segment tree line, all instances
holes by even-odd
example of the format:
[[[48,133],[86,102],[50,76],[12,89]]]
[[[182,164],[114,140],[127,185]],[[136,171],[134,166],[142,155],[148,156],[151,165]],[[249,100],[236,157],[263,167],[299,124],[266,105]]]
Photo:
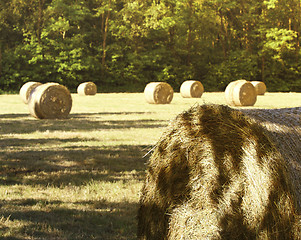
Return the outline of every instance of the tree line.
[[[130,91],[141,91],[149,81],[164,81],[172,85],[177,90],[182,82],[189,79],[200,80],[207,91],[223,91],[229,82],[239,79],[264,81],[270,91],[301,91],[301,56],[300,43],[301,21],[301,4],[299,0],[93,0],[0,0],[0,92],[17,92],[26,81],[59,82],[74,91],[80,82],[91,81],[96,83],[100,92]]]

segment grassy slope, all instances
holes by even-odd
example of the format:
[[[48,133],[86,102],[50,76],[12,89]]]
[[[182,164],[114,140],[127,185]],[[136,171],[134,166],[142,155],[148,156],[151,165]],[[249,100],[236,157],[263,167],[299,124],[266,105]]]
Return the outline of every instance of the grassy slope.
[[[204,93],[201,99],[183,99],[177,92],[171,104],[167,105],[152,105],[145,103],[143,93],[99,94],[87,97],[73,95],[73,106],[69,120],[36,120],[28,114],[27,106],[22,103],[18,95],[0,95],[0,233],[1,239],[135,239],[136,227],[136,213],[138,205],[139,193],[144,176],[145,164],[149,155],[144,157],[156,142],[169,120],[173,118],[180,112],[195,104],[212,103],[225,104],[223,93]],[[263,108],[294,107],[300,106],[301,98],[301,93],[266,93],[265,97],[260,95],[254,107]]]

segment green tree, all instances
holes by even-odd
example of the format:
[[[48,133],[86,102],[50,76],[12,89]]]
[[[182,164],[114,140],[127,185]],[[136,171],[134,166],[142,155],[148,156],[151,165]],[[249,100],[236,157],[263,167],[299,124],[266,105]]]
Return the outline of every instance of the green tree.
[[[1,0],[0,6],[0,87],[3,91],[18,90],[25,81],[35,81],[44,82],[53,81],[61,83],[74,90],[80,82],[90,80],[101,86],[101,91],[141,91],[149,81],[167,81],[177,90],[182,82],[188,79],[202,80],[206,91],[223,91],[228,83],[239,78],[250,80],[264,80],[269,90],[300,91],[301,68],[300,63],[300,47],[301,13],[300,0],[174,0],[44,0]]]

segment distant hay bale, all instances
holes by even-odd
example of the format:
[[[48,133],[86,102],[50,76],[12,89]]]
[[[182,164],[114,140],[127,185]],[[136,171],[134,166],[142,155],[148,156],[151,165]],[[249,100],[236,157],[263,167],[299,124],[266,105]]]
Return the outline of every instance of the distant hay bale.
[[[91,82],[84,82],[79,85],[77,89],[77,93],[80,95],[96,95],[97,91],[97,87],[95,83]]]
[[[251,81],[251,83],[255,88],[257,95],[264,95],[266,91],[266,86],[264,82],[260,81]]]
[[[167,83],[163,82],[150,82],[152,83],[148,83],[145,88],[144,91],[145,98],[148,103],[155,104],[168,104],[172,101],[174,92],[172,87]]]
[[[177,116],[175,120],[171,122],[157,143],[149,160],[145,181],[140,196],[140,205],[138,213],[138,239],[142,240],[167,240],[181,239],[190,240],[203,239],[266,240],[275,239],[279,240],[283,239],[298,240],[301,235],[301,133],[300,120],[301,108],[264,110],[256,109],[241,111],[225,106],[217,105],[204,105],[193,107]]]
[[[204,88],[201,82],[199,81],[192,80],[188,80],[184,82],[183,82],[180,88],[180,92],[182,97],[185,98],[201,98],[202,95],[204,91]]]
[[[31,93],[37,86],[42,85],[42,83],[36,82],[28,82],[24,84],[20,89],[19,94],[22,100],[25,104],[28,104],[28,100]]]
[[[28,104],[31,115],[37,118],[42,119],[56,119],[67,118],[71,110],[72,104],[72,100],[71,95],[68,89],[64,86],[57,83],[46,83],[35,88],[32,92],[29,98],[29,102]]]
[[[254,86],[248,81],[244,80],[237,80],[232,82],[226,87],[225,92],[225,98],[228,105],[233,106],[252,106],[256,103],[257,97],[256,91]]]

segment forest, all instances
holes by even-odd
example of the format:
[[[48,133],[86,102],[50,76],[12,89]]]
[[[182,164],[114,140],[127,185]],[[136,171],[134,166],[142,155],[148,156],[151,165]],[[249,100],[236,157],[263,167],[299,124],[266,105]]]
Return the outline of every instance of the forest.
[[[157,81],[167,82],[177,91],[182,82],[189,79],[200,80],[206,91],[223,91],[229,82],[239,79],[264,81],[269,91],[301,92],[301,50],[300,46],[301,32],[301,0],[295,0],[91,0],[0,0],[0,93],[16,93],[26,81],[49,82],[59,82],[74,91],[81,82],[92,81],[97,84],[99,92],[135,92],[142,91],[148,82]]]

